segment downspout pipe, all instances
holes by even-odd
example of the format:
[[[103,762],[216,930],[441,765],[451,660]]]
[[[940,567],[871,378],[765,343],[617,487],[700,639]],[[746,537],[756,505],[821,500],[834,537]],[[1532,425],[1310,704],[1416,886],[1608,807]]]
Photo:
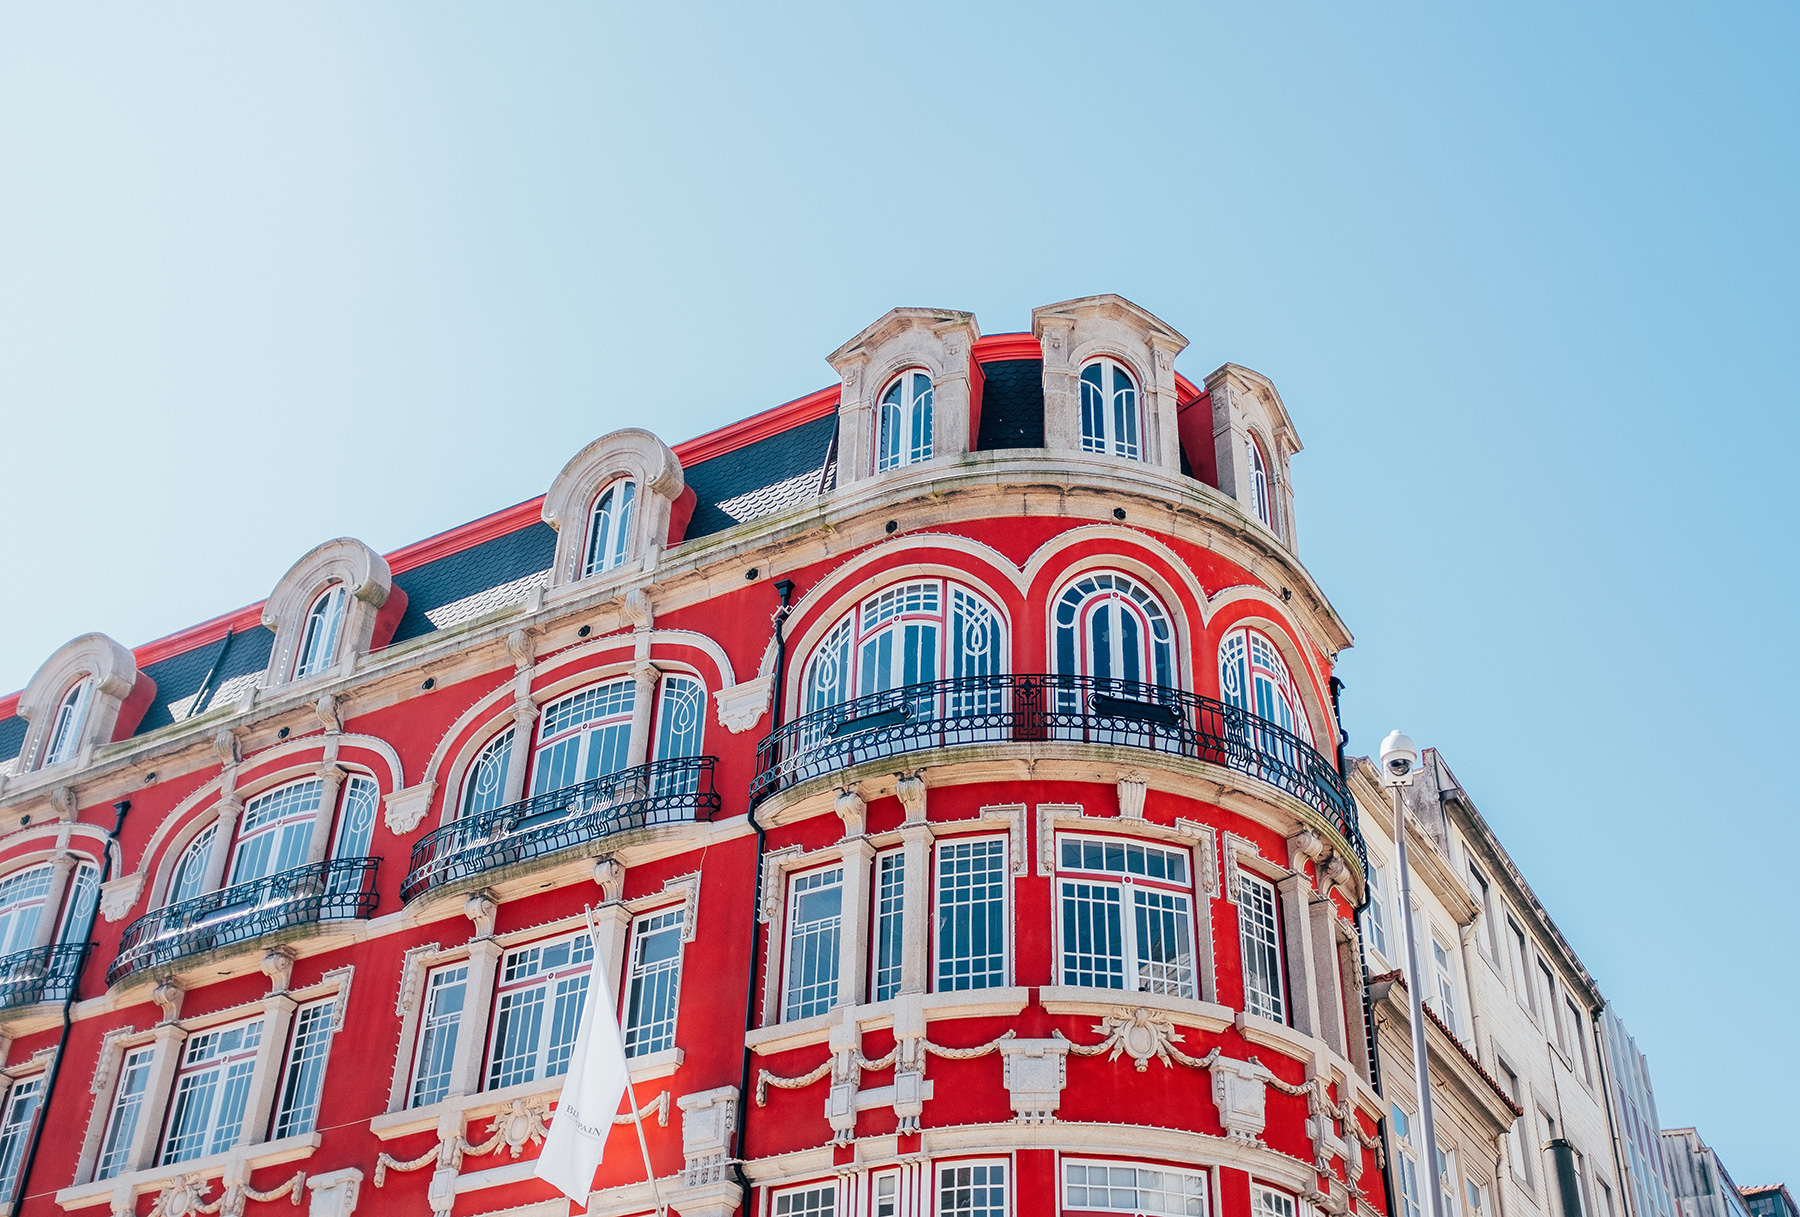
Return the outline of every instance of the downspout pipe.
[[[52,1060],[34,1123],[30,1143],[22,1164],[14,1192],[16,1208],[29,1196],[28,1187],[72,1029],[72,1008],[78,998],[85,967],[93,945],[90,940],[99,912],[101,888],[97,885],[93,904],[79,940],[84,947],[62,1009],[62,1029],[56,1054]],[[116,815],[115,825],[106,837],[103,846],[105,856],[100,882],[101,886],[113,877],[113,852],[118,836],[131,805],[129,800],[120,800],[113,805]]]
[[[1333,717],[1338,727],[1337,733],[1336,754],[1337,767],[1339,775],[1345,775],[1346,749],[1349,737],[1348,731],[1342,726],[1341,709],[1341,692],[1346,687],[1344,682],[1334,674],[1330,679],[1328,686],[1332,704]]]
[[[766,831],[752,806],[747,813],[755,834],[755,867],[751,930],[751,947],[746,974],[747,980],[746,1008],[744,1022],[745,1043],[742,1056],[735,1153],[733,1166],[742,1192],[742,1211],[748,1213],[752,1188],[744,1167],[747,1138],[748,1101],[752,1055],[747,1036],[754,1030],[757,991],[756,978],[760,946],[760,910],[763,899],[763,862],[766,840]],[[778,733],[783,723],[786,653],[785,623],[792,610],[793,580],[781,579],[773,584],[780,598],[780,605],[775,616],[775,655],[771,739]]]

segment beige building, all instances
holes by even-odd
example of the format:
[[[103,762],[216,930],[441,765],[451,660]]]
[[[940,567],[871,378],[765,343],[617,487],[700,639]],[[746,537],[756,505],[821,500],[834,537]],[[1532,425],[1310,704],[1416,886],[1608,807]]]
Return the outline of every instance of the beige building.
[[[1440,1157],[1435,1173],[1446,1201],[1441,1217],[1625,1217],[1631,1211],[1622,1188],[1598,1017],[1605,1003],[1592,979],[1438,752],[1426,748],[1416,780],[1404,791],[1417,939],[1430,1025],[1427,1031]],[[1390,795],[1367,760],[1357,763],[1352,782],[1369,850],[1370,897],[1362,921],[1392,1150],[1400,1217],[1423,1211],[1422,1180],[1409,1191],[1405,1164],[1422,1156],[1416,1121],[1402,936]]]

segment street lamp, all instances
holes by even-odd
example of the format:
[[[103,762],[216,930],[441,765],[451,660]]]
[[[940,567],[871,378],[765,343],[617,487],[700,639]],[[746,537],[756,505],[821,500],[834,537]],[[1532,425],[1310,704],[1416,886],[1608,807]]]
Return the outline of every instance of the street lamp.
[[[1412,911],[1411,883],[1405,815],[1402,799],[1403,788],[1410,785],[1417,771],[1419,755],[1413,740],[1396,729],[1383,740],[1380,753],[1382,780],[1391,790],[1403,929],[1407,958],[1407,986],[1410,997],[1412,1045],[1419,1111],[1423,1128],[1425,1189],[1427,1193],[1427,1213],[1432,1217],[1443,1217],[1438,1184],[1437,1151],[1423,1009],[1424,985]]]

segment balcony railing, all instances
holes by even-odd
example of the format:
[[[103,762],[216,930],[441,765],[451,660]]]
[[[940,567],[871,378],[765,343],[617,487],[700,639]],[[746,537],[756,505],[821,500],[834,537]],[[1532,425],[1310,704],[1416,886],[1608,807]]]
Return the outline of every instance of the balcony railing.
[[[658,760],[457,820],[430,833],[415,844],[400,894],[405,902],[441,885],[645,826],[712,820],[721,803],[714,787],[715,757],[687,757]]]
[[[1138,748],[1196,759],[1244,773],[1283,790],[1319,812],[1362,855],[1363,849],[1351,796],[1331,762],[1291,731],[1225,703],[1166,687],[1077,676],[995,674],[907,686],[865,696],[811,713],[785,724],[758,746],[758,772],[750,791],[753,804],[784,788],[873,759],[932,749],[1013,742],[1076,741]]]
[[[0,1009],[9,1009],[50,1001],[60,1002],[67,998],[79,975],[83,961],[92,943],[65,943],[27,949],[0,957]]]
[[[119,953],[106,975],[109,986],[132,973],[292,927],[323,921],[369,917],[379,901],[375,881],[379,858],[341,858],[295,868],[157,909],[129,924],[123,936]]]

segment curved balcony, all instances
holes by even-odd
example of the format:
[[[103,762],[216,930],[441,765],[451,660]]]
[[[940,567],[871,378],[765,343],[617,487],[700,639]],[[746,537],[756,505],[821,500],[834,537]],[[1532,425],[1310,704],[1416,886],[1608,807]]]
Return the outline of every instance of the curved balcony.
[[[451,822],[421,838],[413,847],[400,897],[408,902],[433,889],[466,878],[647,826],[711,821],[721,804],[714,787],[715,757],[686,757],[660,760],[593,779]]]
[[[895,688],[822,709],[791,721],[760,743],[752,805],[783,789],[867,760],[925,750],[1018,742],[1073,741],[1137,748],[1195,759],[1246,774],[1288,793],[1319,813],[1363,856],[1352,797],[1330,761],[1294,733],[1237,707],[1172,688],[1070,675],[994,674]]]
[[[379,858],[341,858],[294,868],[157,909],[129,924],[122,938],[119,954],[107,971],[108,986],[133,973],[291,928],[330,920],[369,918],[379,901],[375,881]]]
[[[28,949],[0,957],[0,1009],[11,1009],[46,1002],[60,1002],[67,998],[75,985],[91,943],[64,943]]]

